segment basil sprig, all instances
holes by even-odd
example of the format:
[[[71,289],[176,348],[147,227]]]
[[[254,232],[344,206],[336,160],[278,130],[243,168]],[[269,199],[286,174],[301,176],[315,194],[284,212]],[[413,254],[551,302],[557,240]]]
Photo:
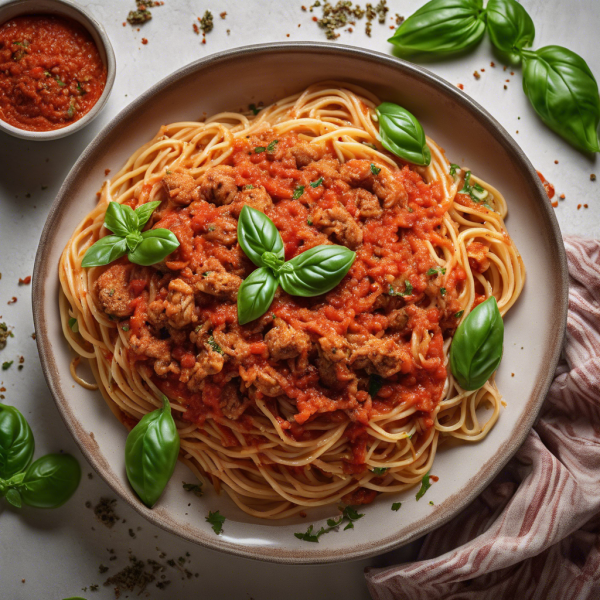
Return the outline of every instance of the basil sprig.
[[[523,6],[514,0],[489,0],[486,8],[487,12],[487,25],[490,38],[495,47],[503,53],[511,63],[518,63],[520,59],[520,53],[522,49],[531,46],[535,37],[535,27],[531,18]]]
[[[587,152],[599,152],[600,148],[597,131],[600,118],[600,103],[598,85],[594,76],[583,58],[566,48],[558,46],[546,46],[534,52],[524,51],[523,88],[533,107],[545,124],[580,150]]]
[[[350,268],[355,258],[355,253],[344,246],[328,245],[315,246],[285,263],[283,241],[275,225],[264,213],[245,205],[240,214],[237,232],[239,244],[250,259],[259,268],[243,281],[238,292],[237,301],[239,323],[243,325],[262,316],[269,308],[279,285],[290,295],[309,297],[320,295],[328,292],[339,284]]]
[[[163,260],[179,246],[179,242],[174,234],[166,229],[153,229],[143,232],[143,228],[156,208],[160,205],[160,201],[154,201],[142,205],[134,210],[127,205],[123,205],[116,202],[110,202],[106,210],[104,224],[114,235],[104,237],[92,245],[87,251],[82,262],[82,267],[94,267],[108,264],[127,254],[130,262],[144,266],[153,265]]]
[[[31,463],[35,446],[33,434],[23,415],[14,407],[0,404],[0,497],[5,497],[8,502],[17,508],[21,508],[23,504],[41,508],[55,508],[61,506],[72,496],[79,484],[81,473],[80,465],[75,458],[66,454],[48,454]]]
[[[376,108],[379,124],[379,133],[383,147],[391,153],[412,163],[424,166],[429,165],[431,161],[431,154],[427,144],[423,128],[414,115],[404,108],[394,103],[384,102]]]
[[[427,53],[445,54],[458,52],[476,45],[483,37],[485,30],[485,11],[483,7],[483,0],[432,0],[423,6],[401,24],[395,33],[388,41],[396,46],[400,54]]]
[[[482,0],[431,0],[402,23],[390,41],[403,53],[417,53],[443,54],[462,51],[475,45],[482,37],[486,26],[493,45],[511,63],[524,62],[523,88],[534,109],[545,124],[578,149],[585,152],[600,152],[600,143],[597,130],[600,119],[600,100],[597,82],[584,59],[568,49],[558,46],[547,46],[536,51],[528,50],[535,38],[535,26],[525,8],[515,0],[490,0],[484,10]]]
[[[497,305],[496,298],[492,296],[472,310],[455,332],[450,350],[450,364],[452,373],[461,387],[466,390],[475,390],[481,388],[498,367],[501,361],[503,350],[504,324]]]
[[[146,414],[131,431],[127,438],[125,452],[125,461],[127,477],[132,487],[140,499],[150,508],[155,504],[163,492],[175,469],[180,447],[180,440],[167,397],[162,395],[163,407]]]

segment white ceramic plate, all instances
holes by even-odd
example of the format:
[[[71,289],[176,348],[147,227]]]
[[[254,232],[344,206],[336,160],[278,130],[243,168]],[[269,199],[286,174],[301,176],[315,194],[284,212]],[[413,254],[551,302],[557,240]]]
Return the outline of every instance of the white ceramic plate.
[[[462,92],[422,68],[382,54],[333,44],[289,43],[247,47],[218,54],[189,65],[159,83],[123,110],[92,142],[70,172],[51,209],[41,239],[35,265],[33,295],[37,340],[44,373],[64,420],[89,461],[115,492],[154,524],[205,546],[252,558],[289,563],[322,563],[354,559],[384,552],[417,538],[448,520],[471,502],[516,451],[531,427],[550,384],[563,342],[567,307],[567,275],[565,254],[556,218],[533,167],[506,131],[483,109]],[[179,464],[170,484],[155,509],[149,510],[134,496],[127,482],[124,463],[125,432],[97,392],[91,392],[74,385],[69,372],[70,352],[61,332],[58,308],[58,260],[76,224],[94,205],[107,168],[116,171],[137,148],[152,138],[162,124],[192,119],[229,109],[238,110],[260,100],[268,103],[302,89],[312,83],[329,79],[343,80],[366,87],[383,99],[401,104],[418,116],[427,133],[445,148],[450,161],[463,164],[503,192],[510,206],[507,226],[527,267],[527,280],[523,294],[506,319],[504,357],[496,379],[507,404],[491,433],[481,443],[445,449],[438,454],[432,471],[440,480],[427,492],[426,501],[415,502],[415,490],[396,496],[380,495],[373,504],[360,509],[366,514],[353,529],[323,536],[318,544],[297,540],[293,534],[338,513],[335,506],[310,512],[308,518],[269,522],[247,517],[224,495],[218,496],[210,488],[202,499],[183,491],[181,482],[194,480],[185,466]],[[209,510],[218,510],[227,517],[223,535],[216,536],[205,519]],[[403,501],[399,512],[390,510],[393,501]]]

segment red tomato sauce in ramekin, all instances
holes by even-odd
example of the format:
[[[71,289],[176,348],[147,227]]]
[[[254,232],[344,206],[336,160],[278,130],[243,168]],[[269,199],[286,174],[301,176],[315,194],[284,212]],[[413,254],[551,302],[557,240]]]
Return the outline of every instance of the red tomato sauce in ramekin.
[[[90,111],[102,94],[106,83],[107,71],[96,45],[88,32],[82,25],[68,18],[48,15],[32,15],[13,18],[0,26],[0,119],[13,126],[24,130],[41,132],[59,129],[74,123]]]

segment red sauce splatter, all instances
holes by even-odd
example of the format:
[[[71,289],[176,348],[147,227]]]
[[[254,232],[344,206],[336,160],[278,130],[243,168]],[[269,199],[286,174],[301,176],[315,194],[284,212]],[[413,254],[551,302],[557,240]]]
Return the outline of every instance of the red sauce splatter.
[[[32,276],[28,276],[24,278],[19,278],[18,282],[20,286],[21,285],[27,285],[31,283]]]
[[[106,70],[94,41],[83,26],[67,18],[45,15],[34,15],[14,18],[0,26],[0,118],[11,125],[29,131],[50,131],[65,127],[77,121],[95,105],[104,90],[106,79]]]
[[[538,176],[539,177],[548,196],[550,200],[554,197],[555,193],[555,189],[554,185],[547,181],[546,179],[540,171],[536,171]]]

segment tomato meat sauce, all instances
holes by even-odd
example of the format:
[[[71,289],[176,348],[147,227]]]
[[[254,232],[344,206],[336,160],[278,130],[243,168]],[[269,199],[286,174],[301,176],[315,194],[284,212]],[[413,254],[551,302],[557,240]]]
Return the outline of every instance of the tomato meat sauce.
[[[67,18],[47,15],[33,15],[13,18],[0,26],[0,118],[7,123],[20,129],[41,132],[63,128],[79,120],[96,104],[102,94],[106,83],[107,71],[97,47],[86,29],[78,23]]]
[[[443,234],[443,218],[448,207],[439,183],[427,183],[416,166],[376,167],[366,160],[338,161],[332,146],[315,148],[292,132],[278,137],[271,131],[236,140],[227,161],[195,177],[184,165],[165,172],[161,180],[146,183],[138,198],[163,199],[148,226],[171,229],[181,244],[159,267],[137,267],[124,258],[105,269],[95,286],[104,311],[127,324],[131,359],[143,368],[161,390],[186,408],[183,418],[202,427],[209,416],[223,426],[259,413],[257,400],[263,401],[286,435],[300,442],[320,433],[307,426],[316,420],[348,424],[344,434],[352,451],[344,460],[345,473],[358,474],[365,470],[368,421],[399,406],[416,408],[422,433],[433,426],[433,416],[443,392],[446,376],[444,341],[458,327],[458,292],[466,275],[460,265],[443,274],[429,248],[448,243]],[[279,289],[265,315],[241,327],[237,320],[237,294],[240,284],[255,268],[237,243],[237,221],[244,204],[262,211],[274,222],[283,239],[286,260],[318,245],[335,243],[356,251],[355,261],[341,283],[325,295],[312,298],[293,297]],[[278,405],[278,397],[295,408],[295,415],[285,417]],[[352,499],[353,503],[370,502],[375,494],[360,491]],[[236,441],[221,428],[224,446]]]

